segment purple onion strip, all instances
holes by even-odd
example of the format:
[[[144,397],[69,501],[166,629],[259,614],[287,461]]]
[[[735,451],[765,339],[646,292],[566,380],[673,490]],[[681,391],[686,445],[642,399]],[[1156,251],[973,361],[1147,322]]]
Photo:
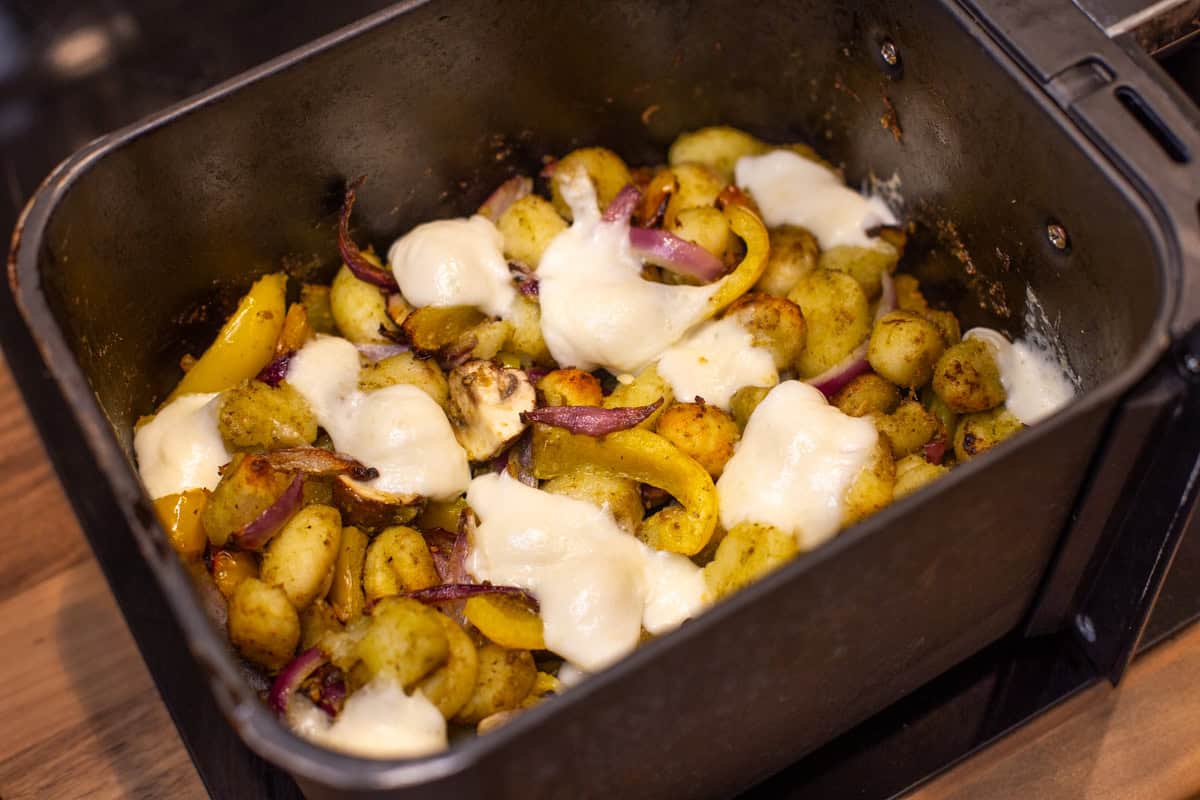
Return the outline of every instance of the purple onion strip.
[[[370,361],[376,362],[412,350],[409,346],[404,344],[390,343],[361,343],[354,345],[359,353]]]
[[[245,550],[260,550],[292,515],[302,502],[304,480],[303,475],[297,475],[279,497],[255,519],[233,533],[230,537],[234,544]]]
[[[358,279],[391,292],[398,292],[399,288],[393,276],[386,271],[367,260],[351,237],[349,231],[349,223],[357,192],[365,180],[365,175],[348,184],[346,189],[338,225],[337,242],[340,253],[346,265]]]
[[[407,593],[406,597],[428,604],[435,604],[459,601],[482,595],[494,594],[523,599],[531,605],[534,610],[538,610],[538,604],[535,598],[525,590],[512,586],[466,583],[449,583]]]
[[[291,698],[302,683],[327,661],[327,657],[320,648],[314,647],[305,651],[291,661],[277,676],[269,692],[268,701],[271,707],[281,716],[286,716]]]
[[[646,406],[636,407],[607,408],[592,406],[550,406],[536,409],[522,414],[522,420],[537,422],[566,429],[572,433],[589,435],[597,437],[633,427],[646,419],[663,404],[661,398]]]
[[[629,232],[630,243],[634,253],[646,261],[679,274],[693,277],[706,282],[710,282],[720,277],[726,269],[721,260],[697,244],[682,239],[664,230],[632,227]]]
[[[532,192],[533,182],[529,177],[519,175],[511,178],[502,183],[484,202],[479,208],[477,213],[496,223],[512,204],[528,195]]]
[[[641,192],[634,184],[627,184],[613,199],[604,211],[602,217],[605,222],[614,223],[619,222],[627,224],[641,199]]]

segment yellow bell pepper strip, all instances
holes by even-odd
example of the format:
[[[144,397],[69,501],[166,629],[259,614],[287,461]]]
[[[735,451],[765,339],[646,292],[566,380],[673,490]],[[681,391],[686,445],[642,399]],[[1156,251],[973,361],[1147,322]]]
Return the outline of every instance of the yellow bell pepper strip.
[[[511,649],[538,650],[545,649],[543,623],[538,614],[531,609],[528,604],[519,599],[502,595],[478,595],[467,600],[464,607],[464,615],[483,635],[496,644]]]
[[[224,391],[241,381],[256,376],[272,359],[285,319],[285,297],[287,278],[282,272],[261,277],[241,299],[235,311],[224,324],[214,341],[178,384],[168,399],[187,394]]]
[[[257,562],[253,553],[228,549],[215,549],[210,560],[212,577],[221,594],[227,599],[231,599],[238,586],[248,578],[257,578],[259,573]]]
[[[201,513],[208,500],[209,492],[204,489],[195,489],[179,493],[167,495],[154,501],[155,509],[173,547],[184,561],[196,560],[203,556],[208,540],[201,522]]]
[[[633,480],[660,488],[679,501],[680,507],[668,507],[644,521],[639,537],[656,548],[691,556],[701,551],[711,538],[717,523],[717,494],[712,478],[704,468],[661,436],[639,428],[614,432],[601,439],[539,424],[534,426],[533,443],[533,474],[540,479],[549,479],[582,467],[600,468]]]
[[[354,526],[347,526],[342,529],[342,536],[328,597],[329,602],[336,617],[344,623],[362,615],[365,608],[365,599],[362,582],[368,539],[367,535]]]
[[[764,272],[769,254],[769,237],[766,227],[754,212],[740,205],[729,205],[723,210],[732,231],[744,241],[746,252],[742,260],[734,270],[722,280],[718,288],[708,300],[708,315],[715,315],[751,289]]]

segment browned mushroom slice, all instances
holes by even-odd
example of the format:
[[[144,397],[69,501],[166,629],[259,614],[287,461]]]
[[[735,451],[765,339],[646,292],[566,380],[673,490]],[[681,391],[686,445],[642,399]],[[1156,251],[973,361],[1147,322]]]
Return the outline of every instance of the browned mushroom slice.
[[[379,490],[345,475],[340,475],[333,481],[333,502],[342,514],[343,524],[369,529],[376,529],[409,522],[420,512],[424,504],[424,498],[417,495],[398,495]]]
[[[533,410],[536,404],[536,392],[526,373],[518,369],[506,368],[490,361],[473,360],[454,368],[449,375],[450,409],[448,415],[457,439],[471,461],[480,461],[492,458],[524,431],[527,424],[522,420],[522,414]]]

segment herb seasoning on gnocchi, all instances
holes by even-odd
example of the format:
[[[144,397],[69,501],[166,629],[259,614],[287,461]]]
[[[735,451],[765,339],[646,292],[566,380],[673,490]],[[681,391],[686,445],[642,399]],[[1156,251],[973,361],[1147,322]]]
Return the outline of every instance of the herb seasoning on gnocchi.
[[[134,440],[141,477],[180,556],[225,605],[231,645],[272,679],[266,700],[298,734],[333,749],[374,758],[414,758],[444,749],[455,727],[486,732],[701,613],[704,609],[1059,408],[1074,394],[1067,372],[1044,348],[981,328],[962,336],[955,315],[928,304],[916,279],[899,273],[907,236],[889,207],[846,187],[838,174],[804,145],[773,146],[732,128],[710,128],[679,136],[665,165],[631,169],[612,150],[585,147],[549,164],[540,185],[522,175],[503,183],[472,217],[419,224],[389,246],[385,262],[352,240],[349,222],[360,181],[348,187],[336,239],[343,263],[329,285],[305,284],[289,306],[285,274],[261,277],[155,415],[140,422]]]

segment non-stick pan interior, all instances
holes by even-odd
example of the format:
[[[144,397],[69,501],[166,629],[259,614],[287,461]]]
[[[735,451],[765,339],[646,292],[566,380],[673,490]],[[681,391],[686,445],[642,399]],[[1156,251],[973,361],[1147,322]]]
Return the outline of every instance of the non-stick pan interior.
[[[1027,310],[1027,285],[1039,300],[1084,387],[1093,387],[1131,362],[1163,306],[1164,280],[1155,267],[1153,245],[1127,200],[963,27],[925,2],[581,2],[566,4],[441,0],[417,7],[346,45],[319,53],[131,139],[79,175],[52,218],[41,264],[48,295],[102,405],[126,446],[135,416],[149,412],[178,376],[178,357],[198,350],[255,275],[284,266],[297,276],[328,275],[335,263],[333,215],[346,178],[368,175],[356,212],[359,239],[382,246],[420,220],[470,212],[503,177],[581,144],[611,145],[632,163],[660,162],[676,133],[706,124],[733,124],[775,141],[806,141],[843,168],[852,183],[872,179],[903,200],[904,215],[921,223],[909,263],[968,324],[987,323],[1019,333]],[[1046,241],[1051,220],[1065,226],[1070,246],[1061,252]]]

